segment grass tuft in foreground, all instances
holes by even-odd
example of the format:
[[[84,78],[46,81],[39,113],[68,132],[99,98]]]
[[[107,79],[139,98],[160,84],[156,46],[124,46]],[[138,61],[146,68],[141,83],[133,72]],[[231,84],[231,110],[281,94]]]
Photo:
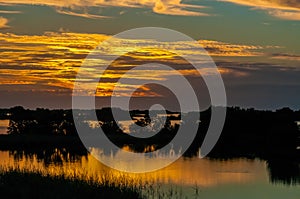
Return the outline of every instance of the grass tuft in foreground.
[[[75,178],[67,177],[63,175],[53,176],[43,174],[39,172],[34,172],[16,169],[8,169],[4,170],[0,170],[0,193],[2,199],[10,198],[29,199],[35,198],[52,199],[64,199],[69,198],[76,199],[87,198],[91,199],[95,198],[100,199],[100,198],[123,199],[138,199],[142,198],[141,191],[137,187],[131,186],[126,186],[120,185],[116,183],[111,183],[107,181],[103,181],[102,183],[96,182],[92,180],[83,180]]]

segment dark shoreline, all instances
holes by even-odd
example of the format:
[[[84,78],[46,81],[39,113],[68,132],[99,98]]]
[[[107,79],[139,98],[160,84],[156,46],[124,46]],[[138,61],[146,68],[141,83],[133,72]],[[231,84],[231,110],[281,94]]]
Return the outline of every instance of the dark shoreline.
[[[133,199],[140,199],[144,198],[139,188],[129,184],[125,186],[112,181],[114,179],[106,179],[106,181],[98,182],[91,180],[85,180],[75,176],[69,177],[62,175],[52,176],[48,174],[46,175],[38,171],[29,171],[17,169],[7,169],[2,170],[0,169],[0,186],[1,198],[5,199],[16,198],[29,199],[33,198],[54,199],[68,198],[77,199],[87,198],[91,199],[108,198]]]
[[[274,111],[264,111],[252,109],[242,109],[238,107],[226,107],[227,114],[223,130],[217,143],[209,155],[209,157],[217,158],[244,157],[257,157],[265,160],[278,158],[300,160],[300,150],[296,150],[300,145],[300,127],[298,122],[300,121],[300,112],[285,108]],[[10,109],[0,109],[2,118],[10,119],[10,123],[8,129],[9,135],[0,135],[0,150],[27,150],[32,151],[37,150],[59,148],[65,148],[75,153],[85,154],[88,153],[78,136],[77,129],[78,125],[82,126],[81,133],[93,140],[93,136],[97,136],[98,132],[97,129],[91,128],[87,122],[91,119],[91,110],[84,110],[77,115],[79,124],[75,125],[73,118],[72,110],[53,110],[43,109],[29,110],[22,107],[15,107]],[[96,110],[98,128],[102,128],[105,135],[109,140],[120,148],[125,146],[134,152],[149,152],[144,150],[150,146],[152,150],[158,150],[162,147],[171,142],[174,137],[177,133],[179,128],[188,129],[188,127],[199,123],[195,139],[183,156],[187,157],[192,157],[197,155],[205,137],[210,124],[211,114],[211,108],[199,113],[193,112],[182,114],[167,111],[167,122],[160,124],[159,128],[149,129],[158,133],[152,137],[146,138],[137,138],[123,132],[119,127],[118,122],[114,120],[112,113],[112,108],[104,108],[100,110]],[[140,119],[136,120],[136,124],[142,126],[148,126],[151,121],[149,111],[134,110],[130,112],[132,119],[139,117]],[[130,133],[149,133],[139,131],[134,128],[130,128]],[[120,116],[124,116],[127,112],[120,109],[116,109]],[[179,124],[171,125],[171,120],[183,121]],[[159,120],[160,111],[154,111]],[[95,147],[102,148],[106,147],[97,145],[100,143],[95,143]],[[191,131],[185,130],[187,137]]]
[[[8,150],[27,151],[37,151],[45,149],[65,148],[78,155],[85,155],[89,152],[87,150],[78,136],[47,135],[0,135],[0,150],[4,151]],[[244,157],[248,158],[275,159],[286,159],[295,160],[300,162],[300,150],[298,149],[290,150],[292,149],[282,147],[277,149],[271,146],[263,145],[257,146],[253,145],[252,147],[248,146],[242,146],[235,138],[236,143],[228,142],[218,142],[217,144],[208,156],[210,158],[222,159]],[[158,147],[167,143],[173,137],[165,136],[152,140],[153,143],[142,142],[138,143],[130,138],[126,137],[121,138],[117,135],[108,135],[109,138],[120,146],[127,146],[132,149],[133,152],[142,152],[147,147],[152,145]],[[201,145],[195,141],[183,155],[185,157],[192,157],[197,156]]]

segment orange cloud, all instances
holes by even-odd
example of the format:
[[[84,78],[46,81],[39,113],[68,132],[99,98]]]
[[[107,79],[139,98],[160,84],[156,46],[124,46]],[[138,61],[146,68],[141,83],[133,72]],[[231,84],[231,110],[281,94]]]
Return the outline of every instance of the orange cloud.
[[[248,0],[220,0],[223,1],[229,2],[241,5],[253,7],[259,9],[265,10],[271,15],[278,18],[288,20],[300,20],[300,1],[298,0]]]
[[[1,52],[0,63],[0,89],[25,91],[29,90],[34,91],[57,92],[71,92],[78,69],[82,64],[86,57],[96,47],[103,41],[111,37],[107,35],[97,34],[71,33],[61,33],[47,32],[43,35],[17,35],[9,33],[4,34],[0,32],[0,48]],[[108,57],[116,54],[119,58],[113,62],[101,77],[102,82],[98,86],[97,91],[97,95],[102,96],[110,96],[119,78],[125,78],[131,81],[125,84],[118,83],[118,95],[123,96],[127,96],[130,90],[140,88],[138,83],[144,80],[149,80],[164,81],[175,76],[179,73],[186,76],[195,76],[199,75],[198,71],[190,65],[178,55],[160,48],[158,43],[151,41],[141,40],[132,40],[118,39],[119,47],[113,48],[109,46],[99,50]],[[256,56],[261,55],[258,51],[264,48],[260,46],[239,45],[207,40],[202,40],[198,42],[213,56],[229,56],[233,57],[246,56]],[[87,74],[90,74],[83,80],[85,83],[85,88],[93,87],[93,82],[99,78],[97,75],[101,68],[96,66],[109,65],[109,60],[102,59],[88,60]],[[168,44],[184,54],[188,54],[195,57],[200,57],[202,52],[197,52],[198,44],[181,41]],[[142,64],[155,62],[171,66],[175,69],[171,70],[162,69],[158,66],[154,64],[147,69],[133,71],[129,74],[124,74],[131,68]],[[135,95],[142,96],[158,96],[152,89],[140,89]],[[201,75],[211,74],[212,72],[208,67],[201,70]],[[138,47],[138,43],[145,43],[145,48]],[[228,71],[220,70],[221,73],[228,73]],[[91,75],[90,70],[96,72]]]
[[[203,6],[183,4],[182,4],[180,0],[155,0],[157,1],[153,1],[154,5],[151,5],[152,9],[155,13],[170,15],[174,15],[193,16],[209,16],[209,14],[205,13],[198,12],[185,10],[182,8],[195,8],[199,9],[206,8]],[[149,1],[149,5],[153,2]]]
[[[93,34],[65,33],[53,33],[49,32],[39,36],[19,35],[9,34],[11,33],[4,34],[0,33],[0,50],[2,51],[0,59],[0,66],[1,76],[0,74],[1,89],[15,90],[16,89],[45,91],[65,89],[69,90],[73,87],[73,83],[78,67],[80,67],[83,60],[91,50],[97,46],[102,41],[108,37],[107,35]],[[24,85],[20,87],[15,86],[9,88],[10,85],[18,85]]]
[[[0,16],[0,29],[3,28],[7,28],[10,26],[7,25],[8,21],[9,20],[5,18]]]

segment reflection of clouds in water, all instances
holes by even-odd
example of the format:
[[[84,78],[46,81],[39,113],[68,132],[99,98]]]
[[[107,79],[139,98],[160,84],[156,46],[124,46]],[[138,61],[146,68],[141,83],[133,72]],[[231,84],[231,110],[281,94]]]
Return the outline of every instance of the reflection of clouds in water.
[[[177,154],[174,149],[166,149],[153,151],[152,153],[135,153],[127,149],[127,145],[123,149],[106,151],[107,150],[96,148],[89,148],[90,154],[100,161],[113,168],[116,168],[121,171],[131,172],[138,173],[144,173],[146,168],[151,168],[146,171],[152,171],[157,169],[155,168],[162,168],[169,164],[170,161],[174,161],[182,156],[181,150],[179,148]]]
[[[130,134],[130,126],[136,122],[138,120],[125,120],[117,122],[119,123],[119,125],[120,129],[125,133]]]
[[[7,134],[7,129],[9,125],[9,120],[0,120],[0,135],[3,134]]]
[[[91,155],[86,156],[74,162],[64,162],[60,165],[56,164],[51,164],[47,167],[34,156],[26,158],[24,157],[17,160],[17,164],[8,151],[0,151],[0,166],[18,167],[22,169],[40,170],[45,173],[49,173],[53,175],[57,175],[63,173],[70,176],[74,175],[74,172],[80,176],[91,177],[97,179],[101,176],[107,174],[118,179],[117,176],[126,176],[133,179],[132,183],[147,182],[145,181],[152,182],[171,184],[182,186],[189,186],[194,187],[196,183],[199,187],[212,187],[235,183],[243,184],[248,183],[259,182],[268,183],[268,175],[265,162],[256,159],[252,160],[248,160],[243,158],[224,161],[220,160],[216,160],[193,158],[186,160],[182,157],[174,163],[167,167],[157,171],[148,173],[136,174],[119,172],[102,164]],[[143,166],[143,162],[134,162],[136,166]],[[109,154],[106,158],[111,158]]]

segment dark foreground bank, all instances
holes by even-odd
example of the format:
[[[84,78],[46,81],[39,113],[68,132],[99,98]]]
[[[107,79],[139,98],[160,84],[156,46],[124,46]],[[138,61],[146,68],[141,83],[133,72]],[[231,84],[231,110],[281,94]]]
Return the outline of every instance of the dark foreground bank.
[[[100,199],[100,198],[137,199],[142,198],[141,193],[139,189],[133,186],[123,186],[116,183],[105,181],[100,183],[90,180],[90,181],[67,177],[62,175],[56,176],[44,175],[40,173],[34,173],[29,171],[11,170],[5,170],[7,171],[0,170],[0,193],[2,199],[9,199],[13,198],[26,199],[38,198],[49,199],[64,199],[68,198],[77,199],[87,198],[91,199],[95,198]]]

